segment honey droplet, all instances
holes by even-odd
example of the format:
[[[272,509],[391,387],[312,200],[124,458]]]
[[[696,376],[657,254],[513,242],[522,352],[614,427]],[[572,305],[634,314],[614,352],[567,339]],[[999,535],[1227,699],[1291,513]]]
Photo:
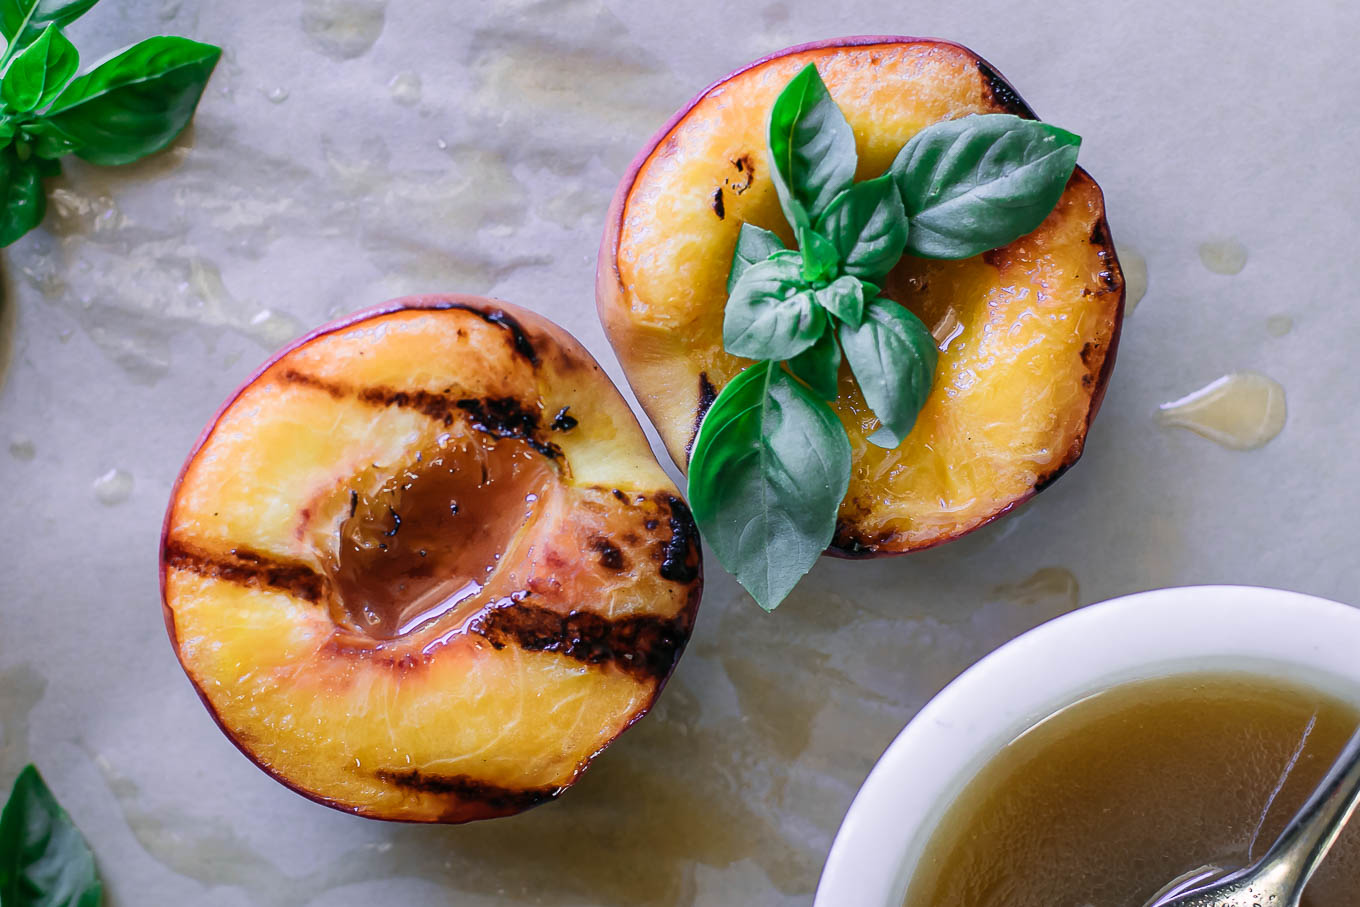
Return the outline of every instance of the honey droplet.
[[[414,106],[420,101],[422,93],[422,82],[420,77],[416,72],[404,71],[393,77],[388,85],[392,100],[401,105],[409,107]]]
[[[36,455],[36,446],[32,440],[23,436],[15,436],[10,439],[9,446],[9,451],[12,457],[17,460],[26,462],[34,459]]]
[[[1267,332],[1274,337],[1283,337],[1290,333],[1293,327],[1293,320],[1290,316],[1278,315],[1268,318],[1266,325]]]
[[[134,480],[132,475],[120,469],[114,468],[109,470],[98,478],[92,484],[92,489],[97,500],[105,506],[114,506],[124,502],[130,497],[134,486]]]
[[[1225,275],[1234,275],[1240,273],[1246,265],[1248,256],[1246,248],[1238,240],[1229,239],[1202,243],[1199,248],[1199,255],[1204,266],[1214,273]]]
[[[1159,419],[1164,425],[1185,428],[1233,450],[1252,450],[1263,446],[1278,435],[1286,424],[1287,410],[1285,390],[1278,382],[1267,376],[1251,372],[1242,372],[1224,376],[1196,391],[1160,407]]]

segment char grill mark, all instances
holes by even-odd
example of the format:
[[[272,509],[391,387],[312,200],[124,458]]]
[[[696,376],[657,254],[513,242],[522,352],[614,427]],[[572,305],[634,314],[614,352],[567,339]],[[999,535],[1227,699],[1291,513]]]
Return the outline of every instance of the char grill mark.
[[[312,603],[320,602],[329,595],[330,588],[328,580],[308,564],[282,559],[241,547],[232,548],[229,553],[210,553],[181,542],[172,540],[166,543],[165,562],[171,567],[211,578],[219,579],[246,586],[275,589]]]
[[[498,438],[514,438],[523,440],[539,453],[550,459],[557,459],[563,453],[556,444],[539,440],[540,422],[538,412],[512,397],[459,397],[422,390],[404,391],[379,386],[358,388],[321,378],[293,369],[285,369],[279,376],[281,381],[317,389],[335,398],[353,397],[367,404],[381,407],[392,406],[413,409],[446,425],[452,424],[456,413],[465,414],[474,429]]]
[[[541,804],[558,796],[564,789],[559,787],[537,787],[515,788],[499,786],[464,775],[445,775],[423,772],[417,769],[401,770],[380,769],[374,773],[379,779],[397,786],[425,793],[456,797],[462,801],[480,803],[499,811],[517,812]]]
[[[512,644],[526,651],[553,652],[589,665],[613,666],[640,681],[660,680],[669,674],[681,654],[687,637],[687,628],[678,620],[641,615],[612,619],[581,611],[566,614],[521,602],[508,603],[484,613],[469,623],[468,630],[483,637],[497,650]]]

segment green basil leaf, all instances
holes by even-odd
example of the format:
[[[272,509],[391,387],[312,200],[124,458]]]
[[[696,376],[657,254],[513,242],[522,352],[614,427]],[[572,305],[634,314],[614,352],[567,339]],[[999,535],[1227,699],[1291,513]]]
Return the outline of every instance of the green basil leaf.
[[[44,158],[36,156],[32,160],[37,168],[41,177],[45,179],[59,176],[62,172],[62,165],[60,160]]]
[[[865,302],[865,290],[860,280],[845,274],[828,286],[814,291],[814,296],[818,304],[842,321],[856,327],[861,324]]]
[[[809,226],[841,191],[852,184],[857,161],[854,135],[841,110],[831,98],[814,64],[809,64],[787,84],[776,100],[771,111],[768,135],[772,179],[788,222],[796,228]]]
[[[836,197],[818,221],[817,230],[835,245],[845,273],[859,278],[879,278],[888,273],[900,259],[908,242],[909,223],[896,183],[890,173],[877,178],[855,184]]]
[[[48,26],[64,27],[73,22],[94,6],[98,0],[0,0],[0,32],[9,43],[3,58],[10,59],[38,38]]]
[[[719,560],[767,611],[776,607],[813,565],[832,540],[839,506],[847,490],[851,471],[851,448],[845,429],[833,411],[774,362],[751,366],[724,387],[702,421],[689,467],[688,494],[696,521]]]
[[[831,241],[810,228],[801,226],[798,230],[798,240],[802,257],[802,276],[809,284],[832,279],[837,272],[840,264],[839,255]]]
[[[98,907],[102,899],[102,885],[98,878],[93,855],[83,837],[47,787],[34,766],[30,765],[21,771],[0,817],[0,903],[5,907]]]
[[[26,113],[49,103],[58,95],[75,74],[79,66],[79,56],[75,47],[55,25],[49,25],[40,36],[12,62],[0,83],[0,94],[7,109],[19,113]]]
[[[781,360],[793,357],[814,343],[826,327],[825,313],[815,304],[811,290],[802,282],[800,261],[795,254],[787,257],[779,255],[753,265],[744,272],[729,296],[725,311],[723,330],[724,346],[729,353],[749,358]]]
[[[838,395],[838,378],[842,355],[834,331],[829,330],[824,332],[814,345],[786,362],[790,370],[795,376],[807,384],[814,392],[827,401],[834,401]]]
[[[37,158],[31,157],[25,161],[21,161],[13,145],[0,151],[0,246],[8,246],[40,224],[45,216],[47,202],[42,180],[42,166]]]
[[[734,252],[727,285],[727,292],[730,294],[743,273],[754,264],[770,257],[785,248],[782,242],[776,234],[748,223],[742,223]]]
[[[71,82],[55,101],[42,122],[74,144],[77,155],[93,163],[108,165],[127,164],[169,145],[188,123],[221,53],[220,48],[177,37],[155,37],[146,40],[108,60]]]
[[[39,119],[22,124],[19,131],[24,140],[30,143],[34,154],[40,158],[52,160],[72,153],[79,147],[75,141],[44,120]]]
[[[897,156],[889,171],[895,178],[911,225],[906,250],[921,257],[949,259],[967,258],[1004,245],[1035,230],[1056,205],[1074,169],[1081,138],[1046,123],[1003,114],[974,115],[933,124],[914,136]]]
[[[879,419],[882,427],[867,439],[879,447],[896,448],[910,432],[931,390],[938,354],[933,337],[920,319],[898,303],[887,299],[876,299],[866,307],[864,321],[858,328],[848,324],[841,324],[839,335],[844,354],[867,403]]]

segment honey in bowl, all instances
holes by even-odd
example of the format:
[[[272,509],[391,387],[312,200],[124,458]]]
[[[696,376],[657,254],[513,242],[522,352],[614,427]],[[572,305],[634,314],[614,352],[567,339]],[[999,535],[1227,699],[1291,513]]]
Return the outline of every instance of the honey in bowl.
[[[970,781],[936,827],[915,870],[904,907],[1141,907],[1171,879],[1208,864],[1237,868],[1262,855],[1323,776],[1360,722],[1360,711],[1339,698],[1302,685],[1256,674],[1184,674],[1125,684],[1080,701],[1030,728],[1007,746]],[[1360,821],[1348,826],[1304,893],[1302,907],[1360,907]]]

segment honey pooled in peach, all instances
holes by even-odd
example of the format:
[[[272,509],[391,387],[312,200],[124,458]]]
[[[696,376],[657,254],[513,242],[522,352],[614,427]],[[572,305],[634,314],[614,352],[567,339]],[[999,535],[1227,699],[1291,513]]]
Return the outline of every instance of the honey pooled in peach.
[[[338,557],[332,572],[340,610],[337,620],[373,637],[384,640],[403,636],[480,594],[517,532],[531,520],[534,508],[551,477],[551,466],[523,440],[466,438],[456,443],[446,433],[432,450],[418,452],[415,462],[386,480],[374,493],[349,489],[350,512],[340,527]]]

